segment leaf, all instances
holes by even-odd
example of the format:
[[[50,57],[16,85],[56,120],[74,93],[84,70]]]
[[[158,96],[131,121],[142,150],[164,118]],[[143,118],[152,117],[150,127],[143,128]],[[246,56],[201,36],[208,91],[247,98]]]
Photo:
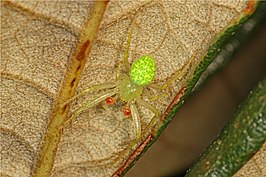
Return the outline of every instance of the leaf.
[[[259,151],[236,173],[235,172],[234,177],[247,176],[260,176],[266,173],[265,170],[265,161],[266,147],[266,143],[264,143]]]
[[[179,2],[173,1],[157,2],[131,2],[127,1],[109,2],[33,2],[1,1],[1,97],[1,157],[3,161],[1,175],[12,176],[101,176],[120,175],[149,146],[153,143],[168,123],[177,108],[175,104],[181,105],[181,97],[191,91],[201,74],[219,51],[220,44],[205,56],[204,62],[200,63],[210,45],[219,38],[229,24],[237,26],[240,18],[254,11],[254,4],[251,6],[245,2],[193,2]],[[160,111],[161,118],[157,120],[154,128],[145,134],[142,140],[129,152],[125,153],[123,158],[113,165],[106,166],[102,165],[122,151],[134,136],[134,130],[132,120],[124,118],[120,110],[123,106],[121,102],[112,107],[107,107],[101,104],[80,114],[71,124],[61,128],[65,120],[79,107],[94,95],[89,94],[73,101],[70,106],[60,106],[66,101],[89,86],[115,79],[118,63],[122,61],[128,39],[130,28],[134,19],[136,19],[129,51],[129,63],[146,54],[152,54],[156,60],[157,68],[155,83],[161,85],[172,79],[172,83],[164,96],[155,101],[149,102]],[[154,114],[138,105],[139,113],[141,117],[141,123],[145,128]]]
[[[201,156],[199,160],[195,164],[188,172],[186,177],[193,176],[213,176],[222,177],[231,176],[237,172],[259,149],[262,149],[262,159],[263,157],[263,144],[265,144],[266,138],[266,120],[265,116],[266,112],[266,80],[263,80],[258,84],[256,88],[252,91],[247,99],[235,113],[230,121],[227,125],[223,130],[217,139],[211,144]],[[263,172],[262,172],[256,175],[262,176]],[[258,165],[258,168],[263,168]]]

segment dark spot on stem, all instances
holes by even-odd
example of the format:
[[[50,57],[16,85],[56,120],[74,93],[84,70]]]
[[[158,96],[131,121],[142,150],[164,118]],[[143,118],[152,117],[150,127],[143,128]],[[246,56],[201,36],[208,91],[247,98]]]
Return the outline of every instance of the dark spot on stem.
[[[90,44],[90,41],[88,40],[85,42],[84,42],[80,48],[79,53],[78,53],[76,58],[77,58],[78,61],[80,61],[84,59],[85,57],[86,50]]]
[[[71,82],[71,87],[73,87],[75,83],[76,79],[75,77]]]
[[[63,105],[65,106],[62,108],[63,113],[66,111],[67,105]]]
[[[79,64],[79,67],[78,65],[77,70],[80,70],[81,66],[81,64]]]

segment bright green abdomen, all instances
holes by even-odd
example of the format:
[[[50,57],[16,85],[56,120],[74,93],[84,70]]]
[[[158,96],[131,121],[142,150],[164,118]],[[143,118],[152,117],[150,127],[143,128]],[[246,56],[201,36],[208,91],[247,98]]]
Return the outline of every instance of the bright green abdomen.
[[[155,60],[150,56],[144,56],[133,62],[133,63],[131,67],[130,74],[130,76],[133,82],[138,85],[146,85],[152,82],[154,78],[155,74],[156,68]]]

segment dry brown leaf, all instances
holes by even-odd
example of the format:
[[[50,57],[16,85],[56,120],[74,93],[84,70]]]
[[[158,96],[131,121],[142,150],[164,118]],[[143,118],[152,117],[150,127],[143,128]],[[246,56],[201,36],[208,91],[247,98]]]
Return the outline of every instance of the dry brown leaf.
[[[53,134],[47,133],[53,121],[58,121],[56,125],[62,124],[62,120],[55,120],[56,105],[61,98],[60,94],[65,87],[64,78],[72,73],[66,72],[71,66],[72,59],[79,48],[79,44],[91,26],[85,26],[95,3],[82,1],[65,2],[1,1],[1,109],[1,174],[11,176],[30,176],[33,172],[40,155],[44,152],[41,148],[45,135],[50,141],[56,135],[60,141],[58,148],[53,150],[56,154],[51,176],[109,176],[114,173],[124,160],[110,167],[99,166],[99,160],[112,157],[123,149],[121,145],[134,137],[134,131],[132,121],[124,118],[121,112],[122,105],[119,103],[116,107],[106,108],[102,105],[84,112],[61,132],[57,127],[51,129],[57,133]],[[196,54],[191,67],[187,68],[186,72],[181,73],[179,79],[169,93],[155,102],[150,102],[163,114],[169,104],[188,77],[190,77],[198,62],[218,33],[233,20],[238,17],[246,6],[246,2],[242,1],[219,2],[215,1],[191,1],[187,2],[169,1],[113,1],[108,4],[92,47],[83,71],[75,94],[96,83],[102,83],[115,79],[117,63],[122,60],[128,37],[129,29],[132,23],[132,19],[136,19],[129,55],[130,63],[145,54],[152,54],[156,60],[157,70],[155,81],[158,84],[164,84],[165,80],[180,72],[181,68]],[[151,111],[138,107],[144,128],[152,117]],[[84,103],[91,95],[73,101],[69,114]],[[53,157],[49,156],[53,162]]]

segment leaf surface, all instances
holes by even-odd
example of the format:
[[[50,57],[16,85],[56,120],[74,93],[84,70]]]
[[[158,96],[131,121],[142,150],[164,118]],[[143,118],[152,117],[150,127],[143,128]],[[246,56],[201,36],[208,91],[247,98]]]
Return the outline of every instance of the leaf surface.
[[[1,154],[2,162],[1,174],[8,176],[99,176],[110,176],[116,171],[115,175],[122,173],[150,142],[165,123],[166,115],[185,93],[187,80],[195,76],[194,72],[211,44],[218,39],[219,35],[230,24],[238,23],[238,19],[250,11],[247,2],[233,2],[191,1],[187,2],[165,1],[152,2],[148,1],[133,2],[129,1],[93,2],[33,2],[1,1],[1,116]],[[115,80],[119,63],[123,61],[124,53],[127,47],[128,37],[135,18],[135,22],[129,52],[129,64],[144,55],[149,54],[155,58],[157,67],[154,83],[160,85],[170,83],[165,95],[154,101],[142,97],[155,107],[160,113],[160,119],[155,122],[158,126],[149,131],[138,144],[133,147],[138,150],[125,153],[123,158],[113,165],[103,166],[104,162],[114,158],[134,136],[134,127],[131,119],[125,118],[121,111],[124,104],[120,100],[114,107],[107,107],[101,104],[80,114],[72,123],[60,129],[66,119],[79,107],[83,105],[86,101],[95,97],[98,93],[88,94],[73,101],[70,106],[59,107],[66,101],[76,94],[93,85]],[[138,105],[141,122],[143,129],[147,126],[153,115],[150,111]],[[217,47],[212,57],[219,51]],[[155,90],[154,95],[160,95]]]

